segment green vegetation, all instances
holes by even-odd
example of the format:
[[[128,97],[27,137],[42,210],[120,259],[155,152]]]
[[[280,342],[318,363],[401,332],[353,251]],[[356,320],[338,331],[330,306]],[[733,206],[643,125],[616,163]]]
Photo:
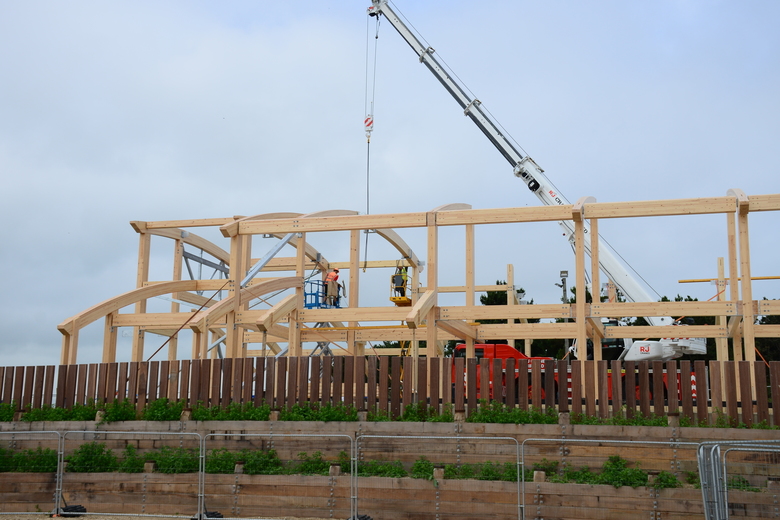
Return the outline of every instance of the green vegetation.
[[[82,405],[77,403],[70,408],[56,408],[49,405],[45,405],[41,408],[36,409],[34,408],[23,414],[22,421],[28,422],[41,421],[94,421],[97,413],[97,407],[92,403],[86,405]]]
[[[73,452],[70,456],[66,457],[67,466],[66,471],[71,472],[89,473],[98,472],[110,472],[117,471],[119,467],[119,462],[117,457],[102,443],[92,442],[83,444]]]
[[[436,407],[430,406],[424,403],[413,403],[406,406],[399,420],[406,422],[454,422],[454,416],[451,404],[444,404],[442,413],[439,413]]]
[[[57,469],[57,453],[54,449],[38,447],[39,448],[19,451],[15,452],[11,450],[0,448],[0,472],[55,472]]]
[[[519,408],[510,408],[499,402],[495,402],[488,403],[481,399],[479,408],[467,418],[467,422],[474,423],[528,424],[558,424],[558,413],[551,406],[544,412],[534,408],[527,410],[523,410]]]
[[[227,407],[223,408],[216,406],[207,407],[202,402],[198,402],[192,411],[192,419],[198,421],[267,421],[270,416],[270,407],[267,405],[256,406],[252,403],[230,403]]]
[[[149,402],[142,412],[140,419],[146,421],[176,421],[180,420],[184,405],[184,401],[178,402],[172,402],[165,398]]]
[[[611,485],[617,488],[624,486],[638,487],[648,485],[649,475],[638,467],[630,468],[627,461],[616,455],[610,457],[604,464],[600,472],[592,472],[586,465],[578,469],[571,468],[559,469],[557,461],[551,461],[544,459],[533,465],[533,470],[545,472],[548,482]],[[661,471],[649,486],[657,489],[673,488],[682,487],[682,484],[673,473]],[[686,474],[686,483],[690,481],[690,474]],[[698,475],[693,471],[694,477],[698,483]]]
[[[0,403],[0,422],[9,422],[13,421],[15,411],[17,407],[15,401],[10,403]]]
[[[647,417],[639,413],[632,418],[626,418],[621,415],[607,418],[604,418],[582,414],[574,414],[570,417],[571,424],[592,425],[632,426],[659,426],[664,427],[668,425],[668,419],[664,416],[656,416],[654,413]]]
[[[289,409],[282,409],[280,412],[280,420],[285,421],[319,421],[328,422],[341,421],[356,422],[358,419],[357,410],[351,405],[338,404],[334,405],[329,404],[319,405],[315,403],[309,404],[295,404]]]

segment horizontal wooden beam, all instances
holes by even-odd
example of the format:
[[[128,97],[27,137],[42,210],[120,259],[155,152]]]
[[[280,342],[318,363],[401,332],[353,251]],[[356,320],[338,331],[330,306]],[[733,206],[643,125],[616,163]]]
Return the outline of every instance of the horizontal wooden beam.
[[[764,316],[771,315],[780,315],[780,300],[758,300],[757,303],[757,311],[755,314]]]
[[[232,286],[234,280],[222,279],[213,279],[209,280],[187,280],[192,283],[192,287],[191,291],[201,291],[224,290],[229,290]],[[167,281],[148,281],[143,283],[144,288],[163,284],[172,283]]]
[[[571,204],[563,206],[540,206],[488,209],[457,210],[437,213],[435,220],[436,226],[469,225],[530,222],[571,220]]]
[[[651,316],[728,316],[738,314],[738,307],[734,302],[726,301],[721,302],[713,301],[711,302],[633,302],[611,303],[598,303],[590,304],[590,316],[615,318],[620,317]]]
[[[521,323],[519,324],[493,324],[481,325],[477,327],[477,340],[484,341],[494,339],[504,339],[508,338],[523,339],[549,339],[572,338],[576,337],[576,323]]]
[[[590,203],[584,205],[584,218],[613,218],[686,215],[721,213],[733,213],[736,208],[736,202],[734,197],[711,197],[705,198],[678,199],[647,201],[637,201],[606,203]]]
[[[300,218],[269,220],[241,221],[238,226],[238,233],[254,235],[258,234],[339,231],[386,228],[397,228],[424,227],[427,221],[425,212],[412,213],[363,215],[312,218]]]
[[[780,210],[780,194],[769,194],[765,195],[749,195],[749,206],[751,212],[762,211],[775,211]]]
[[[119,313],[114,315],[113,321],[112,325],[118,327],[126,327],[145,326],[161,328],[171,328],[175,329],[181,326],[196,315],[194,312],[182,312],[178,313],[131,313],[123,314]]]
[[[298,315],[299,320],[308,323],[316,322],[355,321],[363,322],[366,321],[377,321],[400,322],[404,321],[408,312],[408,308],[392,307],[364,307],[362,308],[322,309],[303,309],[299,310]]]
[[[234,221],[234,217],[221,217],[223,218],[199,219],[178,220],[162,221],[149,221],[145,222],[146,229],[184,228],[191,227],[217,227],[226,225]]]
[[[461,306],[456,307],[452,306],[440,307],[440,319],[447,320],[466,320],[470,321],[486,319],[518,319],[541,318],[572,318],[571,305],[567,304],[536,304],[534,305]]]
[[[629,326],[605,327],[605,338],[631,338],[635,339],[654,338],[679,338],[702,337],[709,338],[728,337],[728,330],[726,326],[712,325],[692,325],[688,326]]]
[[[478,285],[473,287],[475,292],[500,291],[504,292],[512,289],[506,285]],[[467,289],[465,285],[463,286],[440,286],[436,288],[439,293],[457,293],[466,292]],[[427,291],[427,287],[419,287],[419,293],[423,293]]]
[[[780,325],[754,325],[754,331],[755,337],[768,338],[780,338]]]

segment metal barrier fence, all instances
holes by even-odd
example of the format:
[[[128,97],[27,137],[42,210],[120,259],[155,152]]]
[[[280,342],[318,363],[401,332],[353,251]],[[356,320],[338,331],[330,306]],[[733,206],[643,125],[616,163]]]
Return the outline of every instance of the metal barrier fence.
[[[570,467],[592,467],[596,464],[602,464],[617,454],[627,462],[641,461],[641,469],[655,474],[664,471],[680,474],[695,468],[695,451],[700,444],[689,442],[682,442],[672,439],[668,442],[648,441],[630,441],[595,439],[572,440],[564,437],[556,439],[546,438],[526,438],[521,445],[521,462],[524,470],[528,465],[533,468],[535,463],[548,463],[547,457],[552,457],[556,465],[542,464],[555,469],[562,475]],[[637,496],[628,504],[624,496],[600,497],[599,505],[605,509],[624,510],[627,518],[635,517],[641,512],[649,512],[649,519],[661,519],[655,492],[650,496]],[[571,512],[567,515],[565,511],[572,511],[571,507],[556,497],[546,496],[546,501],[542,499],[541,487],[537,484],[533,494],[535,510],[532,515],[525,518],[564,517],[571,517]],[[527,514],[525,471],[522,472],[522,485],[523,509]],[[686,450],[690,450],[688,456],[684,456]],[[618,446],[619,453],[615,453]]]
[[[534,483],[534,490],[527,485],[531,470],[538,467],[564,474],[566,469],[586,466],[596,468],[615,455],[652,473],[668,471],[684,479],[686,474],[699,475],[706,520],[725,520],[731,515],[749,516],[774,510],[774,515],[780,518],[780,439],[757,441],[689,442],[625,441],[608,439],[530,438],[520,442],[514,437],[462,436],[456,423],[453,435],[423,436],[325,434],[280,434],[270,431],[254,433],[228,431],[204,434],[180,432],[73,431],[0,432],[0,470],[7,471],[14,453],[23,455],[27,465],[16,468],[20,479],[11,485],[17,491],[3,493],[0,514],[51,513],[110,514],[206,519],[216,511],[228,518],[264,518],[268,516],[289,516],[288,511],[316,511],[332,518],[357,518],[359,510],[381,518],[383,512],[419,511],[421,502],[432,518],[444,518],[472,507],[474,514],[489,513],[497,517],[536,518],[571,515],[570,490],[553,490],[552,484]],[[639,511],[649,512],[652,519],[661,518],[660,510],[688,512],[668,496],[660,498],[649,482],[650,496],[633,495],[629,488],[599,497],[599,507],[626,511],[627,518]],[[433,476],[405,480],[359,479],[363,467],[378,461],[394,461],[407,469],[428,461]],[[515,478],[475,492],[473,482],[447,473],[471,466],[513,473]],[[297,457],[304,463],[331,466],[326,486],[321,477],[285,476],[280,468]],[[123,474],[120,483],[99,485],[110,477],[90,471],[116,471],[121,462]],[[269,460],[281,470],[269,478],[252,478],[253,473],[268,475]],[[407,492],[390,497],[387,486]],[[76,501],[89,505],[89,512],[77,509]],[[349,474],[341,475],[339,467],[349,469]],[[480,478],[473,473],[467,479]]]
[[[272,430],[265,433],[215,433],[204,436],[202,454],[210,453],[215,463],[213,467],[200,466],[204,481],[204,488],[208,489],[208,504],[212,510],[220,510],[224,517],[260,518],[259,514],[277,517],[286,516],[285,506],[289,496],[298,501],[301,497],[321,510],[327,510],[332,519],[336,513],[346,510],[338,502],[348,501],[349,518],[357,518],[355,441],[352,436],[344,434],[274,434]],[[312,481],[297,485],[300,479],[278,477],[275,482],[267,484],[255,484],[248,493],[242,493],[242,486],[238,475],[255,473],[272,468],[274,463],[283,460],[290,460],[297,455],[313,465],[330,464],[319,456],[320,450],[330,453],[343,452],[350,467],[347,490],[340,490],[336,478],[328,478],[328,489],[324,490],[312,486]],[[217,467],[219,461],[226,461],[222,468]],[[234,468],[229,467],[233,460],[237,461]],[[312,454],[307,453],[313,448],[318,449]]]
[[[702,443],[697,450],[697,456],[706,520],[725,520],[729,518],[731,511],[739,512],[739,516],[749,515],[751,507],[760,496],[757,492],[774,487],[775,493],[770,497],[776,505],[780,485],[774,483],[780,482],[780,439],[768,440],[717,442]],[[780,518],[780,510],[775,506],[775,516]],[[748,492],[740,495],[739,491]]]
[[[358,461],[363,453],[376,450],[391,454],[395,457],[409,461],[416,456],[438,456],[438,463],[445,462],[447,458],[456,464],[460,465],[469,461],[489,461],[488,454],[501,459],[514,458],[515,482],[516,512],[518,520],[523,518],[523,504],[521,500],[520,475],[522,471],[520,453],[520,445],[517,439],[513,437],[471,436],[408,436],[386,435],[360,435],[356,438]],[[436,519],[442,514],[446,515],[449,511],[441,511],[440,500],[444,493],[461,493],[465,491],[456,486],[450,491],[444,482],[438,482],[434,472],[435,490],[433,494]],[[509,509],[495,510],[501,508],[498,500],[491,500],[486,496],[482,497],[495,508],[491,516],[498,518],[509,518]],[[469,497],[465,497],[458,507],[460,513],[462,508],[468,505]],[[357,502],[360,503],[359,490],[356,477],[355,486]],[[454,450],[441,449],[446,444],[455,443]],[[508,446],[508,450],[488,449],[488,447]],[[410,441],[425,441],[425,445],[410,443]],[[375,447],[371,444],[379,440],[381,446]],[[378,507],[363,508],[363,510],[369,509],[373,513]],[[353,473],[357,477],[357,464]],[[363,503],[372,500],[368,498]]]
[[[38,432],[0,432],[0,465],[10,465],[14,463],[12,452],[32,455],[25,458],[25,467],[3,468],[7,471],[21,469],[36,475],[43,475],[43,478],[35,478],[25,483],[28,496],[37,502],[50,505],[55,512],[62,493],[62,463],[60,455],[62,451],[62,435],[56,431],[40,431]],[[41,514],[22,511],[22,504],[14,501],[11,496],[3,497],[3,505],[12,511],[2,511],[0,514]],[[51,473],[54,473],[55,483],[53,493],[51,487]],[[20,511],[14,511],[14,507],[18,507]]]

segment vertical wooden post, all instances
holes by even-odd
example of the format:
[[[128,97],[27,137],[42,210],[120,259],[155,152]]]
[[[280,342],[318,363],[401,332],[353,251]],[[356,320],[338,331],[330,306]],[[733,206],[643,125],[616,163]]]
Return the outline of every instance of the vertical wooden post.
[[[139,246],[136,287],[141,288],[148,281],[151,241],[151,235],[145,232],[145,224],[143,228],[136,226],[136,231],[140,232],[139,241]],[[140,327],[135,327],[132,345],[131,356],[131,361],[143,361],[144,353],[144,333]],[[145,313],[147,308],[147,302],[145,299],[135,303],[135,313],[140,314]]]
[[[350,257],[349,280],[349,297],[348,299],[349,307],[355,309],[359,308],[359,267],[360,245],[360,230],[352,230],[350,233]],[[356,342],[356,331],[351,328],[356,327],[360,324],[356,321],[352,321],[347,323],[350,329],[347,334],[348,352],[353,355],[358,356],[365,356],[365,342]]]
[[[739,277],[737,245],[736,222],[736,215],[733,213],[726,213],[727,223],[728,244],[729,264],[729,271],[730,299],[738,310],[738,314],[732,317],[730,320],[743,320],[743,313],[740,299],[738,277]],[[735,361],[742,360],[742,333],[740,328],[736,327],[732,336],[733,354]]]
[[[117,330],[113,323],[116,313],[110,313],[105,316],[104,329],[102,363],[116,362]]]
[[[723,257],[719,257],[717,263],[717,270],[718,274],[717,285],[717,300],[721,302],[726,300],[725,290],[727,285],[725,277],[725,266]],[[719,337],[715,338],[716,348],[716,359],[719,361],[728,361],[728,337]],[[727,316],[718,316],[716,319],[716,324],[723,327],[727,326]]]
[[[513,306],[517,304],[516,293],[514,285],[514,270],[512,264],[507,264],[507,305]],[[515,347],[515,342],[516,338],[512,337],[507,337],[506,341],[510,346]],[[510,324],[515,321],[512,319],[508,319],[506,324]]]
[[[576,336],[578,347],[582,351],[587,349],[586,315],[586,296],[585,263],[585,249],[584,222],[581,217],[575,220],[575,255],[576,265],[575,269],[576,275],[576,295],[575,314],[577,335]],[[601,359],[599,349],[594,349],[594,361]],[[598,350],[598,358],[596,353]]]
[[[742,192],[738,199],[739,254],[743,317],[743,331],[744,361],[756,361],[755,346],[754,324],[755,316],[753,306],[750,260],[749,232],[748,223],[749,203],[746,196]]]
[[[473,224],[465,225],[465,248],[466,256],[465,260],[466,268],[465,276],[466,294],[466,307],[472,307],[475,305],[475,291],[474,287],[475,261],[475,256],[474,241],[475,237]],[[466,337],[466,357],[469,358],[475,357],[474,338]]]
[[[299,309],[303,309],[304,305],[304,289],[302,284],[301,287],[296,288],[297,305],[295,310],[292,311],[289,316],[289,333],[288,356],[302,356],[302,348],[300,330],[300,324],[298,319]],[[300,233],[297,241],[296,258],[296,276],[302,279],[305,277],[305,261],[306,237],[305,233]]]
[[[427,291],[437,291],[438,287],[438,281],[437,277],[438,265],[437,259],[438,251],[438,229],[436,225],[436,213],[428,213],[427,232]],[[438,310],[437,302],[428,313],[427,319],[426,338],[426,354],[429,359],[439,355],[437,344],[438,339],[436,321]]]
[[[182,279],[182,268],[184,247],[182,239],[176,239],[174,242],[173,269],[172,280],[177,281]],[[174,334],[170,339],[167,346],[168,350],[168,360],[173,361],[177,360],[178,354],[178,334]],[[178,313],[180,310],[180,304],[175,301],[171,303],[171,313]],[[174,293],[172,296],[174,300],[179,299],[179,293]]]

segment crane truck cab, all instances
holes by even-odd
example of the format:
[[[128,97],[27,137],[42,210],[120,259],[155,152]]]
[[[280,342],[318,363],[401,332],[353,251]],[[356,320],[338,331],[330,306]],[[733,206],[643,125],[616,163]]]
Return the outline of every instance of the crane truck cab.
[[[664,338],[657,340],[648,340],[634,341],[629,338],[615,338],[609,337],[605,337],[602,341],[602,359],[606,360],[633,361],[666,361],[680,358],[686,354],[699,355],[707,353],[705,338]],[[575,341],[569,350],[575,359],[593,359],[592,345],[589,340],[584,356]],[[619,320],[603,318],[602,323],[604,328],[620,326]],[[685,323],[681,324],[677,323],[671,327],[685,327]],[[674,331],[682,331],[685,329],[675,328]]]
[[[507,359],[535,361],[533,360],[540,360],[541,370],[545,371],[545,361],[550,361],[554,358],[546,357],[530,357],[507,344],[474,344],[475,356],[476,360],[487,359],[501,359],[501,388],[506,388],[506,382],[508,378],[507,371]],[[494,363],[489,363],[489,390],[491,398],[498,398],[493,393],[493,382],[497,380],[497,376],[494,372]],[[453,354],[454,358],[466,358],[466,345],[461,343],[456,345]],[[478,398],[484,398],[488,395],[482,395],[481,388],[481,372],[479,369],[476,374],[476,385]],[[518,362],[514,363],[513,373],[508,376],[517,381],[518,379]],[[453,363],[452,373],[454,382],[455,372],[455,366]],[[513,388],[517,388],[516,384]]]

